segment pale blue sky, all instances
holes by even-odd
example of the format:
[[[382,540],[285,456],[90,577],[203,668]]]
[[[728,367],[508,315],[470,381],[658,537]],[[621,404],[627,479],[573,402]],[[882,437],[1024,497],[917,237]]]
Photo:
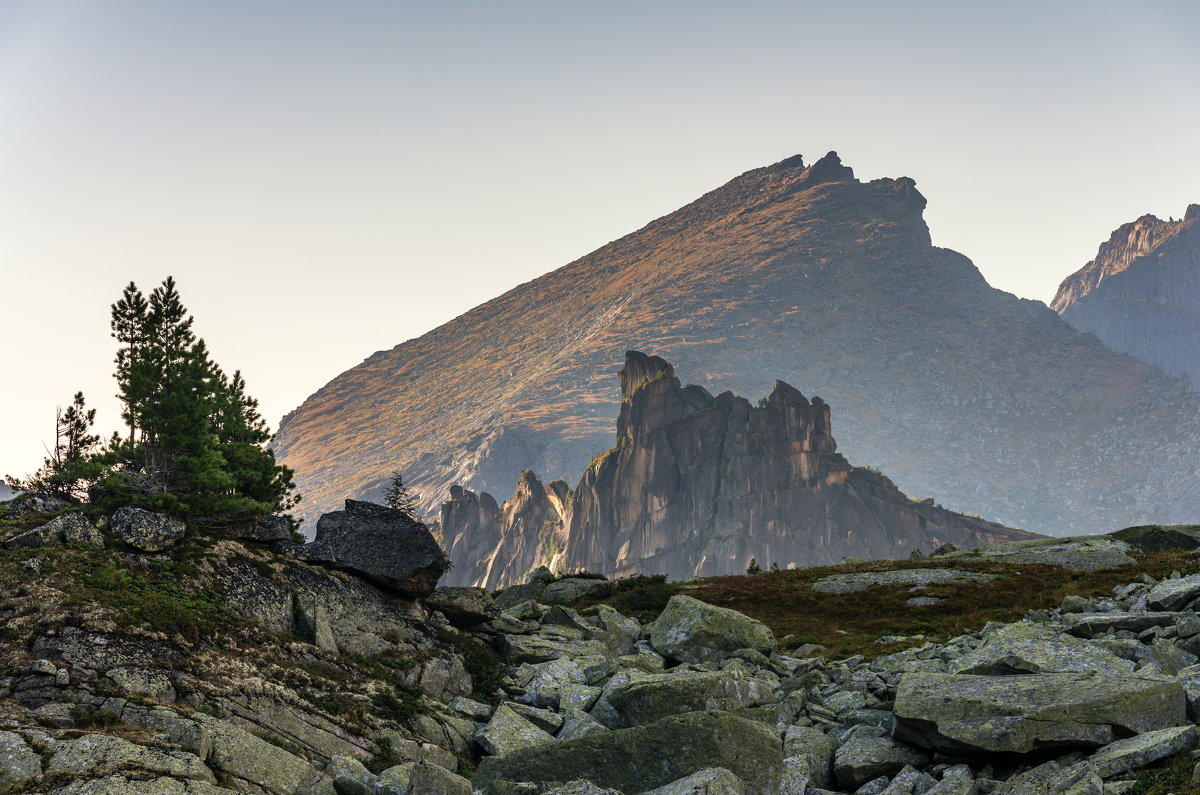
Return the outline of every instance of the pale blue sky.
[[[765,2],[172,2],[11,0],[0,6],[0,272],[6,301],[0,315],[6,377],[0,395],[0,469],[22,473],[36,466],[52,434],[53,410],[81,388],[99,409],[101,430],[117,427],[107,308],[131,278],[148,290],[172,273],[219,363],[243,369],[271,424],[338,373],[528,279],[589,252],[743,172],[800,153],[812,160],[835,148],[862,179],[911,175],[931,203],[926,215],[936,244],[963,251],[996,287],[1048,302],[1061,278],[1084,264],[1114,227],[1147,212],[1176,217],[1200,197],[1200,4],[1192,2],[827,3]]]

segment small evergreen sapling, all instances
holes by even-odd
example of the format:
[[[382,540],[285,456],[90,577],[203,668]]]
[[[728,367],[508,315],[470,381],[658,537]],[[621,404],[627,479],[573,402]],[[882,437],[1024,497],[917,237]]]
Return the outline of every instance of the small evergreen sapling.
[[[417,510],[417,506],[420,496],[411,492],[403,483],[402,473],[398,470],[392,473],[391,483],[385,492],[384,497],[385,504],[390,508],[399,511],[413,521],[420,521]]]

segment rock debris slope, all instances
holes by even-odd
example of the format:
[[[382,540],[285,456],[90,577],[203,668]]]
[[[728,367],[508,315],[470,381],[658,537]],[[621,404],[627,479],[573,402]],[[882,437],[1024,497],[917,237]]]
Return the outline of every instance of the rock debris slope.
[[[423,336],[372,356],[320,389],[281,422],[275,450],[295,470],[310,514],[335,510],[344,495],[378,495],[398,467],[434,511],[454,484],[502,495],[525,468],[574,484],[594,453],[609,446],[621,397],[610,376],[626,349],[655,350],[714,394],[766,395],[777,378],[818,393],[839,409],[839,441],[848,458],[883,469],[905,492],[929,496],[952,509],[1040,532],[1093,532],[1148,522],[1192,521],[1200,508],[1195,482],[1200,446],[1197,400],[1181,384],[1073,329],[1045,306],[992,289],[965,256],[932,245],[922,214],[926,201],[909,178],[861,181],[832,153],[809,166],[796,157],[748,172],[677,211],[560,269],[518,287]]]
[[[546,569],[497,595],[478,588],[428,588],[426,543],[401,515],[350,503],[325,525],[323,544],[296,545],[277,519],[207,530],[142,511],[116,517],[19,510],[0,502],[0,644],[7,664],[0,674],[0,791],[81,795],[697,795],[820,795],[827,792],[912,795],[1128,792],[1139,768],[1195,749],[1200,706],[1200,575],[1185,551],[1200,548],[1199,528],[1135,528],[1081,545],[1066,561],[1083,573],[1120,551],[1130,562],[1104,570],[1112,596],[1068,596],[1059,607],[944,639],[882,637],[875,652],[837,660],[738,611],[693,598],[679,585],[669,597],[644,589],[637,619],[598,599],[629,590],[630,584],[587,577],[553,578]],[[815,573],[791,572],[729,580],[783,584],[815,595],[852,572],[859,591],[949,585],[939,571],[983,567],[994,574],[959,588],[1041,576],[1052,567],[993,562],[1013,557],[1000,545],[983,549],[970,560],[908,561]],[[1187,559],[1189,574],[1137,575],[1132,555],[1157,571]],[[389,532],[413,552],[381,554]],[[1068,543],[1049,538],[1017,545]],[[901,627],[919,621],[897,613]]]
[[[1194,385],[1200,380],[1200,205],[1190,205],[1182,219],[1163,221],[1150,214],[1118,228],[1100,248],[1095,259],[1062,282],[1051,307],[1079,330],[1093,332],[1110,347],[1158,366],[1174,376],[1187,376]]]

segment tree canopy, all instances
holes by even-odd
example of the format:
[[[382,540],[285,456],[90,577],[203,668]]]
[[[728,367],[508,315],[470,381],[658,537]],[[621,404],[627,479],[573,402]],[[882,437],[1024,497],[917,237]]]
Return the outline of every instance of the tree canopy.
[[[131,282],[111,309],[111,332],[118,345],[114,372],[127,435],[116,434],[98,451],[99,439],[90,433],[96,410],[86,410],[82,393],[76,395],[72,406],[58,415],[58,439],[55,451],[35,476],[15,482],[21,490],[50,493],[70,499],[87,499],[106,510],[125,505],[199,516],[217,516],[290,510],[297,503],[291,470],[277,463],[272,451],[265,446],[272,436],[239,370],[228,376],[211,358],[205,343],[193,333],[193,319],[184,306],[173,278],[169,277],[147,297]]]

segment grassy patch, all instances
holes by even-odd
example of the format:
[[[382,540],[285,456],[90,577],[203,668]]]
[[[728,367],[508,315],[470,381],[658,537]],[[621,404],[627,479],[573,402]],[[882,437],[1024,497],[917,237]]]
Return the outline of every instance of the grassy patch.
[[[422,704],[421,700],[422,692],[418,687],[399,685],[394,685],[391,690],[378,690],[371,695],[371,702],[377,714],[384,719],[400,723],[407,721],[422,710]]]
[[[636,575],[613,581],[613,595],[602,599],[581,601],[578,606],[584,607],[602,603],[610,605],[624,615],[635,618],[642,623],[653,621],[661,612],[671,597],[680,591],[681,587],[675,583],[667,583],[665,575]]]
[[[709,603],[737,610],[766,623],[779,637],[794,635],[799,642],[825,645],[833,657],[861,654],[871,657],[893,650],[873,642],[883,635],[924,635],[942,640],[982,628],[988,621],[1009,622],[1017,620],[1030,610],[1055,608],[1070,593],[1086,597],[1110,595],[1112,587],[1135,580],[1142,572],[1161,578],[1174,570],[1195,571],[1200,568],[1193,553],[1175,551],[1142,556],[1137,565],[1091,572],[1076,572],[1054,566],[1002,563],[980,559],[936,559],[888,561],[763,573],[753,577],[737,576],[708,578],[686,592]],[[814,591],[811,584],[827,575],[849,571],[882,571],[915,568],[946,568],[1002,575],[992,582],[934,585],[914,594],[905,586],[880,586],[849,594],[825,594]],[[905,600],[917,595],[940,597],[945,601],[928,607],[908,607]]]
[[[1134,792],[1140,795],[1184,795],[1200,793],[1200,788],[1192,787],[1190,784],[1196,760],[1192,759],[1190,754],[1180,754],[1151,767],[1139,771],[1133,778],[1138,784]]]

